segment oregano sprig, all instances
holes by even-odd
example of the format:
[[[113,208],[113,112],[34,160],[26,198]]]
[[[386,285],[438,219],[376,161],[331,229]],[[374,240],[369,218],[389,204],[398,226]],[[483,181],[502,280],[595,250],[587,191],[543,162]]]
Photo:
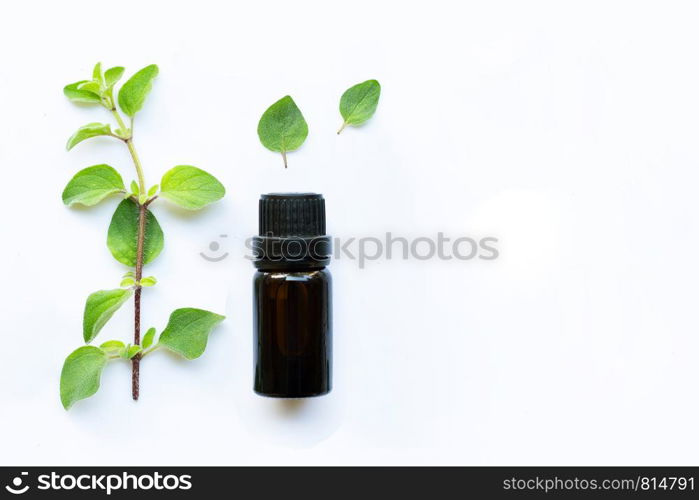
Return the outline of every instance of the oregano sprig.
[[[158,74],[158,66],[150,65],[140,70],[122,85],[115,99],[114,88],[123,75],[125,68],[118,66],[103,71],[100,62],[94,68],[92,78],[66,85],[64,95],[73,102],[104,106],[116,123],[90,123],[79,128],[69,139],[66,146],[69,150],[86,140],[102,136],[114,138],[126,144],[133,161],[136,177],[127,189],[120,173],[110,165],[100,164],[82,169],[69,181],[62,194],[63,203],[93,206],[113,195],[120,195],[123,199],[117,206],[108,228],[107,246],[116,260],[132,269],[125,273],[117,288],[97,291],[89,295],[85,304],[83,318],[83,339],[88,345],[96,338],[111,318],[129,298],[134,297],[134,320],[133,343],[125,343],[120,340],[109,340],[97,346],[85,345],[75,350],[65,359],[60,380],[60,395],[63,406],[68,410],[76,401],[92,396],[98,390],[102,371],[110,360],[124,359],[132,362],[132,398],[139,399],[140,360],[161,346],[190,359],[195,359],[204,352],[210,333],[225,317],[199,308],[185,308],[174,310],[166,327],[156,341],[157,330],[151,326],[141,339],[141,289],[157,285],[155,276],[143,276],[143,267],[158,257],[164,246],[163,230],[149,207],[159,198],[164,198],[186,209],[197,210],[224,197],[225,188],[214,176],[196,167],[186,165],[176,166],[165,173],[160,183],[147,187],[144,170],[134,144],[133,129],[135,115],[141,110]]]

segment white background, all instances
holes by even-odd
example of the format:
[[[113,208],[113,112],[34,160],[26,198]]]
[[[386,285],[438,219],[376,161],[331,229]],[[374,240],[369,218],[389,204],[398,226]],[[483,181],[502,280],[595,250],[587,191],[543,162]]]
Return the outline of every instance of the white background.
[[[697,226],[699,175],[699,80],[697,11],[693,2],[294,2],[15,1],[4,5],[0,23],[0,121],[2,309],[0,380],[0,464],[697,464],[699,444],[697,292],[699,249]],[[65,152],[65,140],[80,124],[109,120],[105,110],[74,106],[61,95],[64,84],[88,77],[97,60],[127,67],[127,75],[152,62],[162,70],[136,123],[136,140],[150,185],[175,164],[193,164],[212,172],[228,187],[227,198],[198,214],[185,213],[163,202],[153,206],[166,234],[166,249],[148,270],[160,283],[144,293],[144,325],[163,328],[172,309],[189,305],[226,313],[228,319],[211,336],[206,354],[190,363],[160,351],[142,363],[142,401],[131,402],[129,366],[120,361],[107,366],[99,393],[65,413],[58,399],[58,380],[64,357],[81,343],[82,304],[91,291],[115,287],[125,269],[111,258],[104,241],[115,198],[91,209],[67,209],[59,198],[64,185],[79,168],[107,162],[132,179],[132,166],[123,143],[98,138]],[[257,397],[252,391],[251,263],[244,259],[244,239],[256,231],[258,194],[286,190],[317,191],[326,195],[329,232],[341,238],[378,235],[498,237],[498,261],[376,260],[361,269],[347,258],[334,262],[335,389],[330,396],[295,405]],[[287,93],[293,96],[309,122],[310,134],[302,149],[289,155],[289,168],[259,144],[255,130],[262,111]],[[339,96],[351,83],[376,77],[384,86],[378,111],[370,123],[337,136]],[[132,305],[126,305],[97,338],[129,340]],[[198,256],[215,240],[231,256],[215,265]]]

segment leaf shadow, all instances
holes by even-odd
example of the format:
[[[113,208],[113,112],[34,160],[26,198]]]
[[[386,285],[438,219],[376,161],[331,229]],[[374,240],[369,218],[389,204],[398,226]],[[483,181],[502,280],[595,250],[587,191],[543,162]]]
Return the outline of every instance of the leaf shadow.
[[[101,104],[97,102],[92,102],[88,103],[88,102],[73,101],[69,101],[71,105],[76,107],[80,109],[84,109],[101,107]]]
[[[76,203],[68,207],[71,210],[79,212],[87,212],[91,210],[93,208],[90,206],[83,205],[81,204]]]
[[[189,360],[181,355],[171,351],[165,348],[158,348],[159,353],[165,354],[169,359],[175,361],[178,365],[182,366],[186,366],[190,364],[193,360]]]
[[[111,205],[114,207],[110,210],[114,210],[124,197],[120,194],[114,194],[109,196],[108,196],[95,205],[84,205],[80,203],[74,203],[68,206],[64,205],[66,209],[73,210],[80,212],[89,212],[94,211],[98,208],[101,208],[100,205],[107,205],[111,201],[117,201]]]
[[[165,208],[163,209],[174,215],[180,219],[184,220],[188,220],[198,218],[212,211],[210,205],[197,210],[189,210],[179,206],[166,200],[162,200],[162,203],[158,205]],[[160,199],[155,202],[161,201],[161,200]]]

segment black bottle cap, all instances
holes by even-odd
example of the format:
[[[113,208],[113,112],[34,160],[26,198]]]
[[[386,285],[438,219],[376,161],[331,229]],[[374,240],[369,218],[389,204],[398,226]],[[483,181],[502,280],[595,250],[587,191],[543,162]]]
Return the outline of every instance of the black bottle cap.
[[[259,202],[259,235],[253,238],[253,253],[255,266],[259,269],[279,270],[284,269],[309,269],[325,267],[329,263],[331,250],[330,236],[326,235],[325,212],[325,200],[321,194],[311,193],[271,193],[261,195]]]
[[[259,204],[259,235],[271,234],[278,237],[297,236],[325,236],[325,200],[321,194],[309,193],[271,193],[262,195]]]

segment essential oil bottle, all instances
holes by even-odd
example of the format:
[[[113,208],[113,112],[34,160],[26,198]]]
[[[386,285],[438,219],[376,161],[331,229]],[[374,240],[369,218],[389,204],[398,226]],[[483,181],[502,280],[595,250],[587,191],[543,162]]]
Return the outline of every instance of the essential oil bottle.
[[[332,389],[332,358],[331,276],[326,267],[330,262],[331,240],[325,233],[325,201],[322,195],[311,193],[275,193],[262,195],[259,204],[259,236],[253,238],[254,264],[256,268],[253,290],[254,342],[254,391],[263,396],[285,398],[300,398],[324,395]]]

